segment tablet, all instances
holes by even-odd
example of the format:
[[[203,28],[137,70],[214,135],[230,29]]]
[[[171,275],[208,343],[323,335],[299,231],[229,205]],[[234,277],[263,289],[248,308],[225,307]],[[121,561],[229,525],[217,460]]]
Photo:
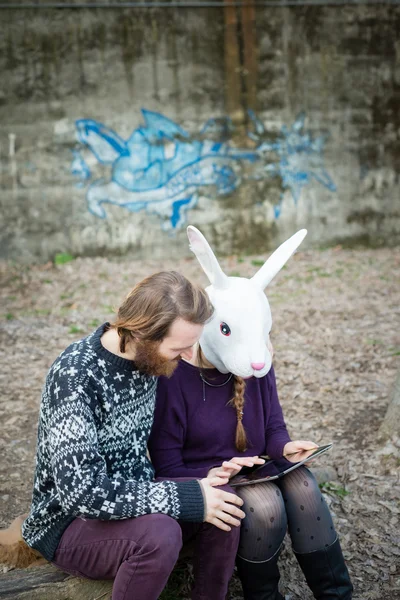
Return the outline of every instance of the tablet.
[[[332,443],[324,445],[312,450],[297,453],[302,456],[301,460],[294,462],[296,458],[296,454],[291,455],[291,461],[283,457],[276,460],[269,459],[262,465],[247,473],[240,473],[230,479],[229,483],[232,487],[236,487],[269,481],[278,479],[307,462],[307,463],[324,453],[332,447]]]

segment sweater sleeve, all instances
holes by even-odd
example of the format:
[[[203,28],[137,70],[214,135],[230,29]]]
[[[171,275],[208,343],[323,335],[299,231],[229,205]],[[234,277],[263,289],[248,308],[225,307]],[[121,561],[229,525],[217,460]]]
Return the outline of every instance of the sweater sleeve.
[[[135,480],[128,480],[119,475],[109,476],[106,463],[100,449],[94,417],[91,406],[91,400],[81,385],[76,391],[64,390],[60,379],[49,393],[60,395],[61,400],[50,407],[47,423],[47,438],[52,474],[61,505],[66,513],[73,516],[104,520],[132,518],[151,513],[164,513],[176,519],[198,522],[202,522],[204,518],[204,502],[200,484],[196,481],[175,482],[169,481],[159,482]]]
[[[266,424],[266,449],[267,455],[274,459],[282,458],[283,453],[283,449],[286,444],[291,441],[283,416],[282,409],[279,400],[277,391],[275,374],[272,366],[265,379],[266,385],[264,389],[264,401],[269,398],[269,412],[267,409],[268,421]]]
[[[183,457],[183,449],[185,441],[187,416],[185,401],[179,383],[179,378],[168,379],[160,377],[158,381],[155,414],[153,425],[148,444],[151,459],[158,477],[188,477],[201,478],[206,477],[210,467],[204,467],[194,468],[186,466]]]

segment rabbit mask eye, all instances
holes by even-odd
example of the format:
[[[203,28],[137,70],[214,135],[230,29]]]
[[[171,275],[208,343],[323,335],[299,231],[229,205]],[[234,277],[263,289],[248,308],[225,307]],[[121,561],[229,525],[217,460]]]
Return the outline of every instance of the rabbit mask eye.
[[[229,327],[225,322],[221,322],[220,325],[220,330],[222,334],[226,336],[230,336],[231,335],[231,331]]]

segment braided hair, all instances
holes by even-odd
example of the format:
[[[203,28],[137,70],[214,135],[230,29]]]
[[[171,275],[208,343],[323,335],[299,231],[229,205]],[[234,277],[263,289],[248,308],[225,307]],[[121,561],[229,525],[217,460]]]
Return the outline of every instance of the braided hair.
[[[234,375],[234,397],[230,400],[230,404],[235,408],[237,416],[237,422],[235,438],[235,444],[237,449],[241,452],[247,451],[247,439],[245,430],[242,422],[243,418],[243,411],[245,400],[244,394],[245,390],[245,383],[244,379],[238,376]]]

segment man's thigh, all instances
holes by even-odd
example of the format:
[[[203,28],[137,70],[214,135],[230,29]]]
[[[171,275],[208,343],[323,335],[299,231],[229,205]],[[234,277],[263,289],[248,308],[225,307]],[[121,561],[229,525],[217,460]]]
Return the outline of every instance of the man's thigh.
[[[153,541],[156,546],[162,537],[170,534],[171,524],[176,525],[172,518],[162,514],[150,514],[131,519],[110,521],[75,519],[68,527],[63,534],[52,562],[58,567],[74,575],[95,579],[114,579],[121,564],[133,554],[140,552],[144,544],[148,547]]]

